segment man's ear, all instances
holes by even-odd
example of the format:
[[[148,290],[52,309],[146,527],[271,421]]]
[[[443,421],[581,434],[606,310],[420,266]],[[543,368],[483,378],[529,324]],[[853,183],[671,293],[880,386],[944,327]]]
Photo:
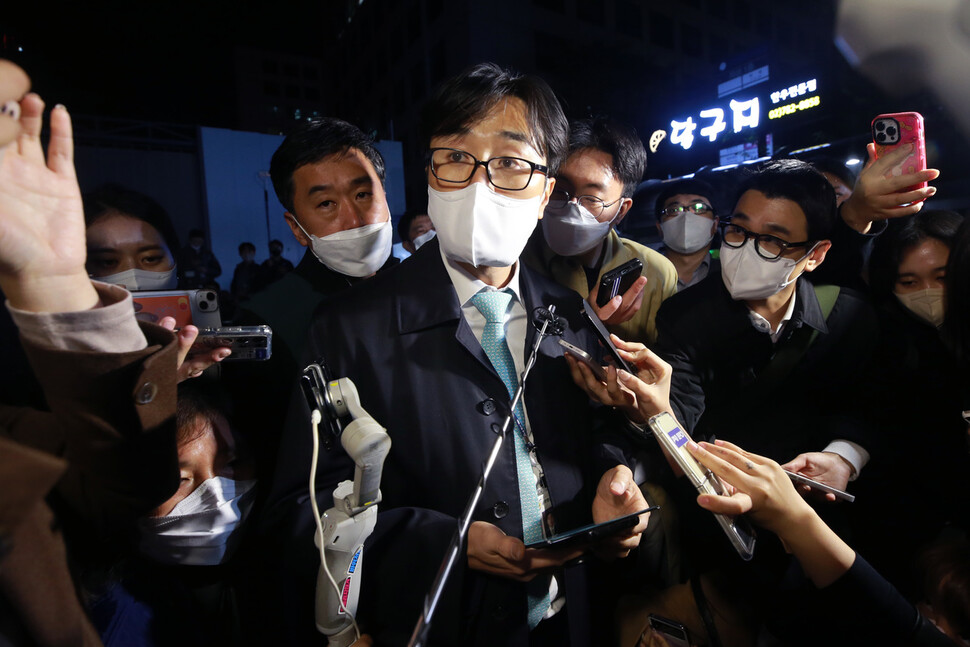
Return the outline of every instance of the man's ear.
[[[294,236],[301,246],[305,247],[309,246],[310,241],[297,222],[295,216],[288,211],[284,213],[284,218],[291,230]]]
[[[824,240],[819,242],[809,256],[808,261],[805,267],[805,272],[810,272],[817,268],[824,260],[831,246],[831,241],[827,240]]]
[[[631,208],[632,208],[633,202],[632,198],[622,198],[619,211],[613,221],[612,226],[614,228],[619,225],[628,213]]]
[[[552,177],[547,177],[546,187],[543,192],[539,210],[538,219],[541,220],[544,215],[544,211],[548,203],[554,188],[556,181],[556,179]]]

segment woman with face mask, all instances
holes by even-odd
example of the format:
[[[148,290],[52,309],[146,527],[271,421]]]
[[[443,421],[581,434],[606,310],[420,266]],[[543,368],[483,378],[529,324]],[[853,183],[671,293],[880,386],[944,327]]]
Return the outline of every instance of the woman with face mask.
[[[87,230],[87,266],[90,276],[104,282],[122,285],[130,291],[161,290],[174,289],[177,284],[176,268],[172,250],[179,250],[177,235],[168,215],[158,203],[148,196],[117,185],[106,185],[84,196],[84,207]]]
[[[881,339],[873,373],[871,412],[883,443],[882,453],[873,456],[872,465],[880,470],[870,479],[858,479],[860,488],[872,487],[875,491],[859,491],[861,539],[870,542],[875,560],[900,587],[908,590],[908,564],[900,564],[899,554],[912,554],[937,537],[945,527],[967,528],[970,523],[970,495],[964,481],[970,469],[967,441],[967,424],[961,415],[970,405],[970,376],[944,342],[939,329],[947,316],[945,278],[952,244],[963,219],[956,212],[924,210],[913,216],[891,222],[888,230],[877,241],[870,264],[870,287],[880,315]],[[885,497],[885,488],[898,479],[900,465],[905,465],[905,487],[895,488],[893,497]],[[893,547],[886,546],[886,533],[893,533]],[[903,521],[897,511],[908,510]]]
[[[93,606],[92,616],[105,645],[240,644],[240,582],[252,569],[244,544],[256,492],[251,463],[245,458],[241,439],[234,434],[220,402],[222,395],[210,387],[193,381],[180,386],[177,413],[177,446],[180,474],[180,487],[169,499],[138,521],[133,554],[111,570],[116,575]]]

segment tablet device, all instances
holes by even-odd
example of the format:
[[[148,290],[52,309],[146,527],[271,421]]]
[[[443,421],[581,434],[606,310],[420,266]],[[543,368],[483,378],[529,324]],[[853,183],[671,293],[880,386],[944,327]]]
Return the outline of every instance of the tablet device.
[[[539,541],[526,544],[526,548],[572,547],[578,544],[593,543],[599,540],[632,528],[637,525],[639,516],[644,513],[657,510],[661,507],[656,505],[640,511],[597,524],[591,524],[562,533],[557,534]]]

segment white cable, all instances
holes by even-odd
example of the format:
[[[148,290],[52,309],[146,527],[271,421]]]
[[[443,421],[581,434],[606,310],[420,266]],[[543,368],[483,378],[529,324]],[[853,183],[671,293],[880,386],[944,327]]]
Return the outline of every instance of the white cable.
[[[309,486],[310,502],[316,525],[317,541],[322,567],[337,596],[341,611],[347,614],[351,621],[356,635],[355,641],[360,639],[361,634],[354,616],[344,605],[341,590],[329,570],[325,555],[324,536],[324,530],[315,495],[315,479],[318,461],[319,449],[318,427],[323,417],[318,409],[314,409],[311,413],[312,434],[313,442]]]

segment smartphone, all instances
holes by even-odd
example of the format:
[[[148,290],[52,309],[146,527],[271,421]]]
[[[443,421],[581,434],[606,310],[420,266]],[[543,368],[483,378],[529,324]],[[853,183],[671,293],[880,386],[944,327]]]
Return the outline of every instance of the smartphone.
[[[579,361],[585,364],[593,373],[598,380],[605,382],[607,378],[606,374],[601,365],[595,361],[586,351],[560,338],[559,343],[562,347]]]
[[[914,173],[925,169],[927,165],[923,116],[916,112],[902,112],[879,115],[873,119],[871,126],[872,136],[877,159],[882,157],[903,146],[913,145],[913,152],[899,164],[892,168],[887,177]],[[922,182],[904,189],[905,192],[927,187],[927,182]]]
[[[833,494],[838,499],[850,502],[855,501],[855,496],[844,491],[825,484],[800,474],[788,470],[784,470],[795,485],[805,485],[816,491]]]
[[[665,412],[654,416],[648,420],[648,425],[659,442],[674,459],[695,487],[699,493],[719,495],[725,491],[715,474],[696,461],[685,446],[690,439],[687,433],[679,427],[673,417]],[[745,561],[750,560],[753,556],[756,539],[755,531],[746,518],[740,515],[735,517],[714,513],[716,519],[738,553]]]
[[[585,301],[581,307],[581,314],[593,328],[597,335],[600,341],[615,361],[617,367],[625,370],[633,375],[637,375],[637,370],[627,362],[621,358],[615,346],[610,339],[609,334],[602,322],[596,314],[587,311]]]
[[[596,305],[602,307],[617,295],[623,295],[642,274],[643,263],[640,259],[635,258],[607,272],[601,277],[597,295]]]
[[[657,510],[661,507],[656,505],[640,511],[597,524],[590,524],[534,542],[526,544],[526,548],[568,547],[584,543],[592,543],[634,527],[639,521],[639,516],[647,512]]]
[[[232,351],[230,356],[223,361],[238,360],[269,360],[272,354],[272,329],[266,325],[256,326],[233,326],[205,329],[201,330],[196,340],[189,351],[189,356],[206,352],[218,348],[228,347]]]
[[[206,328],[219,328],[222,324],[217,293],[213,290],[196,289],[194,290],[179,290],[145,291],[132,293],[137,319],[149,322],[156,323],[165,316],[172,316],[176,321],[176,329],[188,325],[194,325],[201,329]]]
[[[655,632],[661,635],[670,647],[691,647],[688,631],[685,626],[667,618],[651,613],[648,617],[648,624]]]

